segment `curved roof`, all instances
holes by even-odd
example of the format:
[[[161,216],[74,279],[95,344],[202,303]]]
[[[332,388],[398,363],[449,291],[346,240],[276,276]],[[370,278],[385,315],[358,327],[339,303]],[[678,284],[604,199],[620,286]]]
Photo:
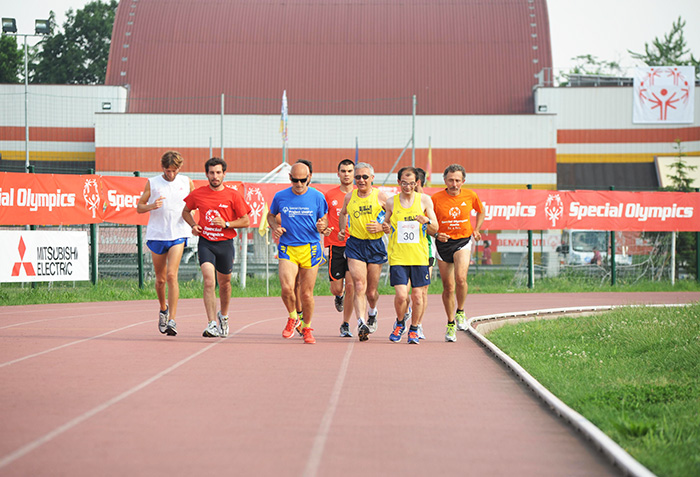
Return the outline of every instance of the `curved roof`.
[[[552,66],[547,0],[387,0],[383,1],[351,0],[120,0],[114,27],[105,84],[130,86],[130,112],[219,113],[221,93],[226,94],[226,114],[279,114],[282,91],[287,90],[291,114],[411,114],[411,95],[417,95],[417,114],[461,115],[474,114],[533,114],[532,86],[537,83],[536,75],[543,68]],[[404,98],[396,101],[363,101],[369,98]]]

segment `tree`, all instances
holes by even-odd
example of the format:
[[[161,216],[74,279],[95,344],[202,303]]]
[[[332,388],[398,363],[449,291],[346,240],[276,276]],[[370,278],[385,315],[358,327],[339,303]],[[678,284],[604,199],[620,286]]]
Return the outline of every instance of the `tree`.
[[[3,34],[0,38],[0,83],[19,83],[19,73],[23,66],[23,51],[18,49],[16,37]]]
[[[580,55],[571,59],[576,62],[574,67],[566,73],[562,73],[558,79],[559,86],[567,86],[571,75],[613,76],[614,77],[621,76],[623,72],[618,62],[612,61],[601,60],[597,57],[593,55],[588,54],[586,55]]]
[[[33,81],[39,83],[64,84],[100,84],[104,82],[109,54],[111,36],[118,0],[110,0],[104,3],[100,0],[96,0],[86,4],[84,8],[75,12],[70,8],[66,13],[67,20],[63,23],[63,32],[53,33],[41,43],[41,49],[36,56],[37,60],[32,69]]]
[[[696,59],[687,47],[686,41],[684,37],[683,29],[687,23],[680,16],[677,21],[672,24],[671,31],[660,40],[658,37],[653,40],[651,46],[645,42],[645,53],[637,53],[627,50],[633,58],[641,61],[648,66],[673,66],[690,65],[695,66],[696,77],[700,78],[700,60]]]

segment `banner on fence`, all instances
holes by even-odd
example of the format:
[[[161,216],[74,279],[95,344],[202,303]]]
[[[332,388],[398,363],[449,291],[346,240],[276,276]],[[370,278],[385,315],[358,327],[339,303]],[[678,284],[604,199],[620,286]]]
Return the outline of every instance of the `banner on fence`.
[[[0,255],[0,282],[76,281],[89,280],[89,253],[87,232],[67,231],[0,231],[0,241],[6,250]]]
[[[576,191],[519,190],[477,190],[485,210],[484,230],[531,230],[576,229],[630,231],[700,231],[700,193],[659,192]],[[112,223],[146,225],[149,214],[136,214],[136,206],[147,179],[134,177],[52,175],[12,173],[0,173],[0,225],[60,225],[108,222]],[[244,183],[231,181],[224,184],[239,191],[251,206],[251,227],[259,227],[265,206],[269,206],[275,193],[290,186],[283,184]],[[323,193],[335,186],[331,184],[312,185]],[[396,187],[381,188],[388,194],[398,192]],[[431,195],[441,188],[425,188],[424,192]],[[207,181],[197,180],[195,187],[206,185]]]

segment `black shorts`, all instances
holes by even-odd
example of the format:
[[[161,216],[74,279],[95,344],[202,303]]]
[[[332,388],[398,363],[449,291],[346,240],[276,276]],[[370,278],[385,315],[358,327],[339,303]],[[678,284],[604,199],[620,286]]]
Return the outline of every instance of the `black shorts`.
[[[466,238],[456,239],[448,239],[448,242],[435,241],[436,247],[437,259],[449,263],[454,263],[454,254],[468,246],[471,239],[471,236]]]
[[[348,264],[347,259],[345,256],[345,247],[331,245],[328,252],[329,274],[329,281],[335,281],[344,279],[348,270]]]
[[[198,254],[200,267],[204,263],[212,263],[217,271],[222,274],[232,274],[233,262],[235,255],[232,239],[220,241],[211,241],[199,236],[198,249]]]

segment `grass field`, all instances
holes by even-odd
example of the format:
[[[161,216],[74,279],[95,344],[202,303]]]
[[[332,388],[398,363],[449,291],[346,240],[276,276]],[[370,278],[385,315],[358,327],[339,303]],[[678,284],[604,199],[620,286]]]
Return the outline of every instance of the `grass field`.
[[[137,280],[100,279],[95,287],[89,282],[63,282],[27,284],[16,284],[4,283],[0,284],[0,305],[12,305],[54,303],[156,299],[153,282],[146,282],[143,288],[139,288]],[[617,291],[633,292],[658,291],[700,291],[700,285],[694,280],[682,280],[673,285],[667,281],[640,281],[632,285],[620,285],[613,287],[594,281],[571,278],[556,278],[536,279],[534,288],[530,289],[523,285],[512,271],[503,270],[485,273],[469,272],[469,293],[535,293]],[[233,284],[232,297],[246,297],[266,296],[267,288],[265,280],[261,278],[248,277],[245,290],[235,279]],[[181,298],[202,298],[202,283],[196,280],[180,281]],[[328,281],[324,271],[320,270],[315,289],[316,296],[330,295]],[[269,296],[280,296],[280,287],[277,275],[271,275],[269,282]],[[439,278],[434,278],[429,290],[430,295],[442,293],[442,285]],[[383,295],[394,295],[393,289],[382,278],[379,291]]]
[[[583,415],[624,448],[635,458],[659,476],[700,476],[700,304],[683,308],[623,308],[596,316],[537,321],[505,326],[489,333],[487,337],[522,366],[547,388],[568,405]]]

